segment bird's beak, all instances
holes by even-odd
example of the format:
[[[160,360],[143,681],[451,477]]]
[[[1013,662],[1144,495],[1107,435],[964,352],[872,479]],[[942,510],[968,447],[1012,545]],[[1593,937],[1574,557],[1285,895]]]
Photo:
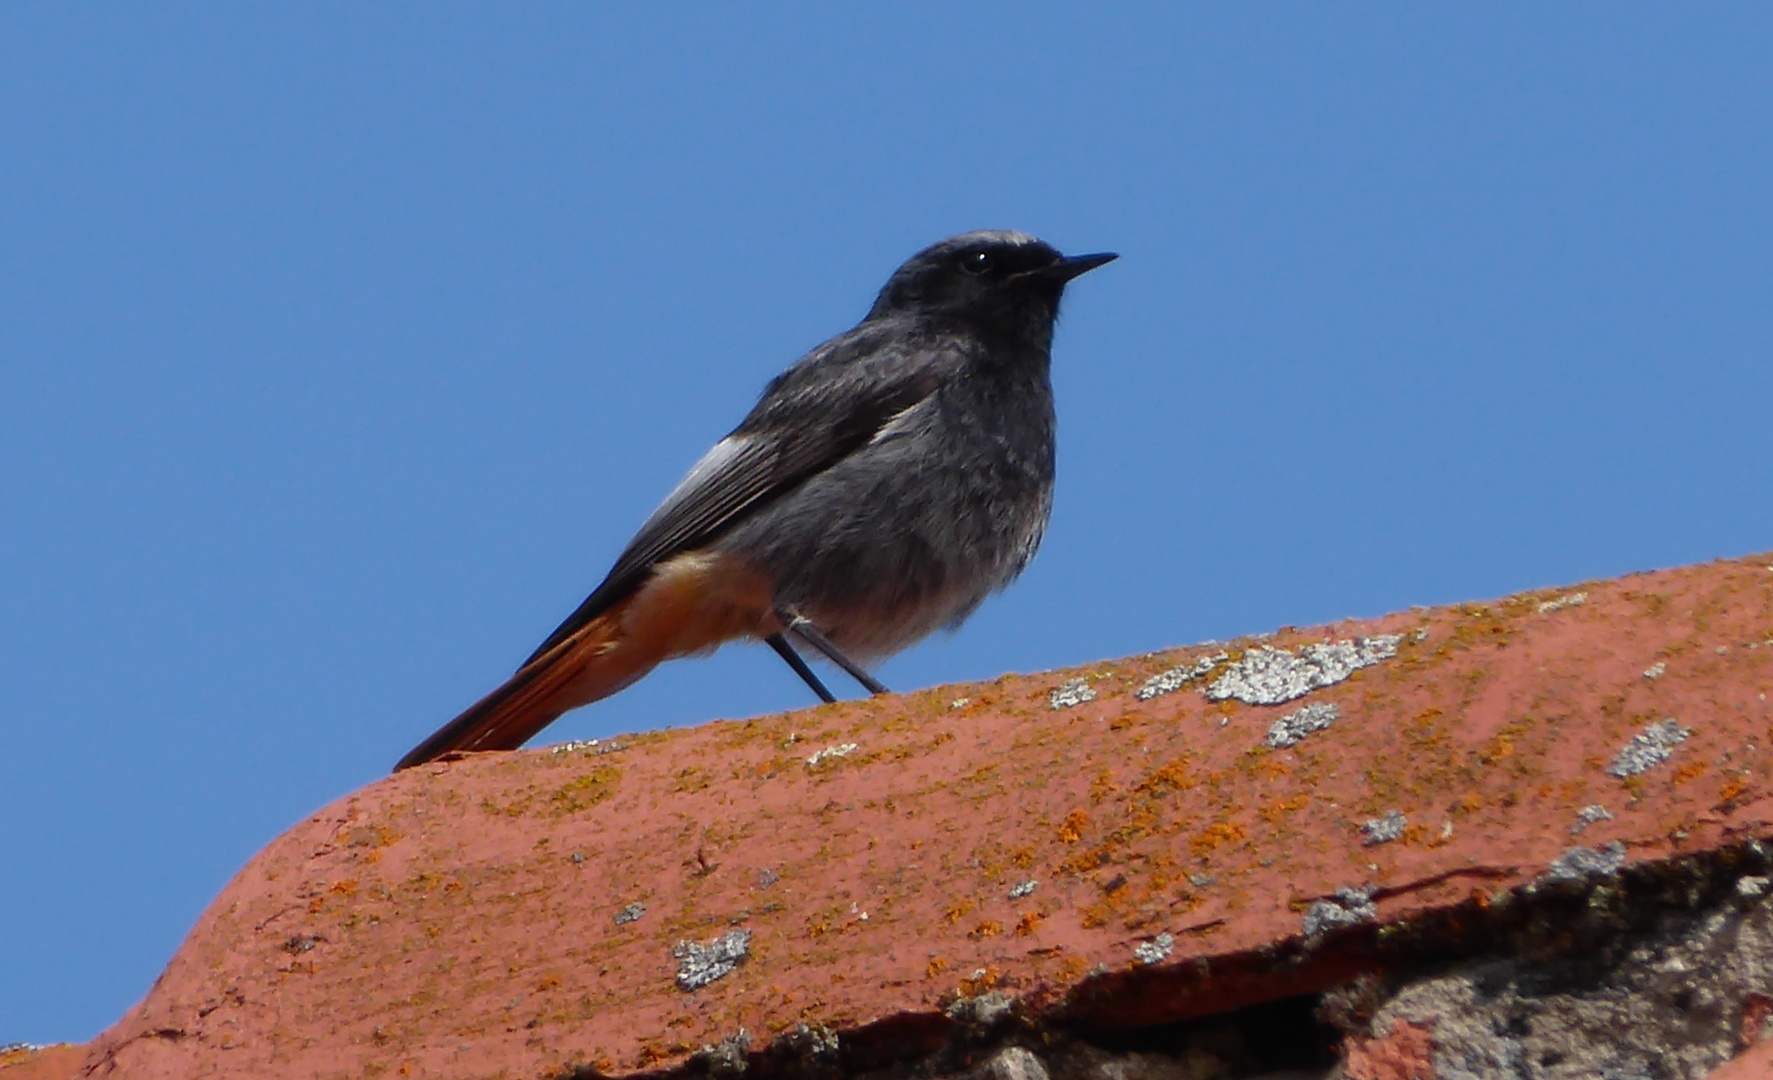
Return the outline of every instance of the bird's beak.
[[[1062,282],[1066,282],[1118,258],[1118,253],[1099,253],[1093,254],[1064,257],[1037,272],[1037,275]]]

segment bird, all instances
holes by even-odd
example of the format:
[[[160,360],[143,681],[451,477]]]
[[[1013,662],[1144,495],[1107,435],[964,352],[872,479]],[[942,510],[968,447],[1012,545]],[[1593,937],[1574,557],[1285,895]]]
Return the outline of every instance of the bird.
[[[873,695],[887,690],[864,666],[967,619],[987,597],[1016,580],[1034,555],[1051,516],[1055,470],[1055,409],[1050,377],[1051,349],[1062,294],[1070,281],[1118,257],[1114,252],[1069,256],[1028,233],[983,229],[948,238],[917,252],[892,274],[859,324],[811,350],[769,382],[749,414],[697,462],[639,529],[602,581],[506,681],[423,741],[397,763],[396,772],[454,753],[516,749],[564,713],[621,691],[667,659],[706,653],[732,640],[763,640],[825,702],[836,700],[789,639],[823,654]]]

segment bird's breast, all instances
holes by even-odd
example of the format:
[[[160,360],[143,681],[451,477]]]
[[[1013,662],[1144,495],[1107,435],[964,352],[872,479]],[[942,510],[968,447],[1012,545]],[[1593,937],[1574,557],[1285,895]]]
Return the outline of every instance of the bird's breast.
[[[810,618],[842,648],[864,658],[887,655],[965,618],[989,595],[1019,575],[1039,545],[1051,509],[1053,474],[1051,398],[1037,386],[1031,394],[938,394],[895,416],[868,444],[765,507],[720,542],[762,570],[774,582],[777,600]]]

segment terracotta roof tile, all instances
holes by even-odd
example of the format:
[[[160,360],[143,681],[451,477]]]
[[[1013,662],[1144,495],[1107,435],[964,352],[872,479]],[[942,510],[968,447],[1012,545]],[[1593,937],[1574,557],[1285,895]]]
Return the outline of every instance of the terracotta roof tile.
[[[86,1047],[67,1044],[57,1044],[43,1047],[27,1046],[0,1047],[0,1080],[68,1080],[76,1075],[88,1052]]]
[[[376,782],[302,822],[255,857],[210,907],[146,999],[92,1045],[88,1069],[117,1064],[130,1076],[459,1075],[531,1076],[579,1063],[612,1075],[663,1068],[746,1031],[752,1056],[790,1033],[843,1032],[847,1054],[880,1043],[938,1046],[957,1003],[996,991],[1027,1013],[1109,1028],[1163,1023],[1325,988],[1359,970],[1375,929],[1474,919],[1508,896],[1767,836],[1773,807],[1773,577],[1763,556],[1162,653],[747,720],[428,765]],[[1399,1035],[1368,1058],[1409,1051]]]

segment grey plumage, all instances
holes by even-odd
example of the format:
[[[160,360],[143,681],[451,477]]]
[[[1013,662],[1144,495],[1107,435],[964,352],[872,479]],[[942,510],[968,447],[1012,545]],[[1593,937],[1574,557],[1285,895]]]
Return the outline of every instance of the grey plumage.
[[[746,418],[700,460],[640,529],[601,584],[507,683],[409,754],[402,767],[454,748],[491,748],[473,737],[504,704],[500,693],[524,687],[527,672],[551,662],[599,619],[607,621],[675,559],[706,555],[756,573],[774,595],[742,618],[744,636],[769,637],[800,617],[843,652],[859,658],[886,657],[944,626],[955,626],[1023,570],[1040,543],[1052,506],[1055,416],[1049,373],[1053,328],[1066,282],[1116,257],[1108,254],[1066,258],[1049,245],[1022,233],[983,230],[945,240],[918,253],[892,275],[861,324],[812,350],[771,382]]]
[[[1065,260],[1056,249],[1024,233],[979,230],[942,241],[917,254],[892,275],[861,324],[814,349],[771,382],[744,421],[703,457],[639,531],[599,589],[539,648],[538,656],[631,586],[631,577],[681,551],[706,545],[746,557],[776,582],[777,601],[809,618],[837,644],[864,658],[890,655],[939,628],[959,624],[991,593],[1011,583],[1036,552],[1050,514],[1055,463],[1055,417],[1050,378],[1050,348],[1064,283],[1113,256]],[[991,263],[982,273],[963,265],[983,253]]]
[[[957,625],[988,595],[1012,581],[1036,552],[1050,514],[1054,473],[1054,411],[1045,345],[1003,337],[965,319],[913,312],[878,317],[802,362],[763,402],[764,439],[775,430],[767,413],[793,413],[799,404],[862,399],[867,388],[900,387],[896,408],[865,443],[731,528],[714,543],[761,566],[777,584],[778,603],[810,619],[839,646],[860,658],[887,656],[943,626]],[[751,437],[743,424],[736,437]]]

